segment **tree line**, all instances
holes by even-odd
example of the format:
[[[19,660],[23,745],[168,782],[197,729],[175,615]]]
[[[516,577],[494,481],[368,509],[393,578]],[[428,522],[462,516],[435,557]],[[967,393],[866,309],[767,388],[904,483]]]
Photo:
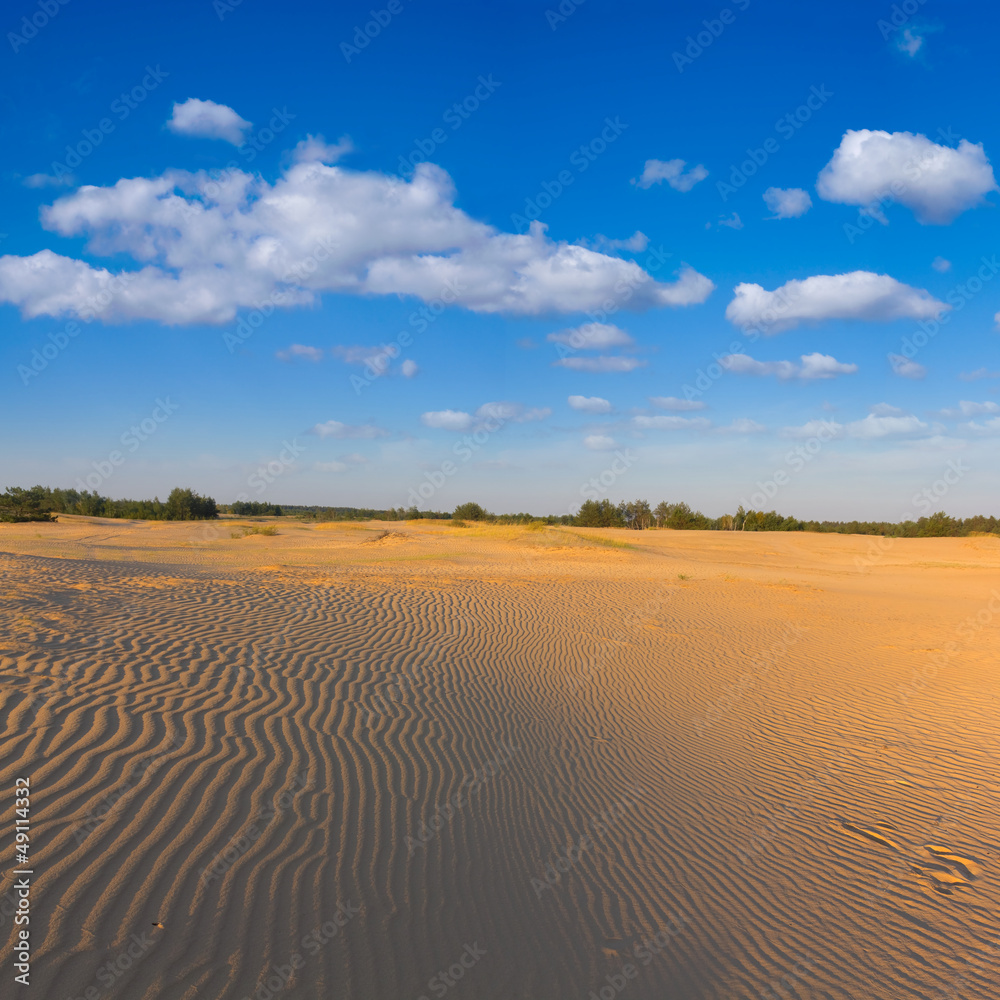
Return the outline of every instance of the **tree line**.
[[[29,489],[10,487],[0,497],[0,521],[52,521],[57,513],[131,519],[168,520],[215,519],[221,512],[241,516],[295,516],[306,521],[369,520],[397,521],[430,519],[510,525],[543,524],[598,528],[753,531],[803,531],[907,537],[961,537],[978,534],[1000,534],[1000,518],[980,514],[966,519],[952,517],[942,511],[909,522],[805,521],[773,511],[745,510],[741,505],[734,513],[712,518],[682,502],[660,501],[654,508],[645,500],[612,502],[608,499],[585,501],[576,514],[538,516],[526,512],[494,514],[478,503],[469,500],[450,511],[420,511],[416,506],[382,509],[333,506],[279,505],[255,501],[237,501],[220,507],[212,497],[202,496],[188,488],[173,488],[166,501],[114,499],[91,492],[35,486]]]
[[[102,496],[95,491],[82,491],[35,486],[29,489],[10,487],[0,496],[0,521],[53,521],[56,513],[75,514],[112,518],[160,520],[199,520],[216,518],[219,511],[215,499],[202,496],[190,489],[177,487],[172,490],[165,502],[156,498],[149,500],[115,499]]]

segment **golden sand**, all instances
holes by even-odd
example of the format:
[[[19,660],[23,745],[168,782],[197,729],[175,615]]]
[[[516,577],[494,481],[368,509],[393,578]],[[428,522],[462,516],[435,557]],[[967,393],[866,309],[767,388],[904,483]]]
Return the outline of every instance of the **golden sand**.
[[[994,997],[1000,970],[998,938],[1000,540],[989,538],[878,541],[856,536],[453,526],[438,522],[309,525],[277,519],[278,536],[230,537],[236,524],[133,523],[61,516],[57,525],[0,525],[0,589],[6,638],[0,654],[0,766],[5,790],[28,775],[33,794],[32,995],[47,1000],[94,995],[142,1000],[225,998],[518,998],[723,998]],[[2,967],[11,970],[12,937],[3,934]]]

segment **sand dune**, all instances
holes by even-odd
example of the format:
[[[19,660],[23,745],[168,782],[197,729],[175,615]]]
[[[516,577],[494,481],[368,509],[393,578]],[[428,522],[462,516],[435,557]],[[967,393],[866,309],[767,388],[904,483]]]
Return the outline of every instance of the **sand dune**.
[[[872,539],[823,535],[455,527],[439,523],[278,525],[279,535],[232,538],[233,524],[130,523],[61,516],[58,525],[0,525],[0,584],[6,639],[0,653],[0,765],[5,789],[27,774],[33,789],[33,992],[45,1000],[92,996],[155,1000],[303,998],[616,998],[994,998],[1000,969],[998,674],[1000,541],[990,538],[899,540],[874,549]],[[3,968],[12,962],[9,907],[0,905]]]

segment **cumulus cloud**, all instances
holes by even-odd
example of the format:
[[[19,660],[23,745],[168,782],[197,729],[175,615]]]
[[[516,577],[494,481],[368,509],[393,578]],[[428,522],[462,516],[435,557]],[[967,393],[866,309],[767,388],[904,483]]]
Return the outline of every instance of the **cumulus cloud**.
[[[476,312],[530,315],[587,311],[613,298],[635,310],[702,303],[715,287],[709,279],[684,265],[673,282],[656,281],[634,262],[548,238],[538,222],[524,235],[500,232],[457,209],[451,178],[438,167],[422,162],[411,180],[299,158],[274,183],[234,168],[219,178],[204,172],[169,171],[159,177],[122,179],[110,187],[85,186],[42,209],[42,225],[63,237],[86,236],[89,254],[132,257],[138,268],[120,274],[45,250],[30,256],[0,256],[0,300],[19,306],[24,317],[69,316],[113,322],[150,319],[169,324],[230,323],[242,308],[268,314],[277,306],[310,305],[326,292],[413,296],[433,304],[456,305]],[[324,155],[317,145],[298,148],[301,154]]]
[[[546,419],[552,413],[550,408],[525,408],[522,404],[504,401],[484,403],[472,414],[463,411],[449,410],[424,412],[421,417],[421,422],[429,428],[453,431],[462,431],[476,428],[494,431],[507,422],[524,423]]]
[[[949,419],[965,418],[1000,413],[1000,405],[992,401],[979,402],[963,400],[958,403],[958,408],[947,408],[940,411],[936,415]]]
[[[633,179],[632,183],[644,189],[648,189],[655,184],[665,181],[674,189],[681,192],[688,192],[698,183],[708,176],[708,170],[700,164],[691,168],[685,172],[686,161],[679,159],[665,161],[650,159],[645,162],[643,173],[637,180]]]
[[[987,378],[991,379],[996,378],[1000,378],[1000,371],[992,371],[983,366],[971,372],[966,372],[960,373],[958,377],[964,381],[976,381]]]
[[[738,230],[744,229],[744,225],[738,213],[734,212],[732,216],[726,217],[724,216],[719,218],[718,225]]]
[[[951,261],[946,259],[939,255],[940,256],[935,257],[931,264],[932,268],[941,273],[945,273],[951,270],[952,265]]]
[[[250,128],[252,123],[243,119],[230,107],[208,100],[191,98],[183,102],[174,103],[171,117],[167,123],[167,127],[176,134],[192,137],[220,139],[240,147],[245,141],[245,131]]]
[[[419,372],[419,365],[411,359],[406,359],[401,363],[400,370],[402,375],[407,378],[415,377]]]
[[[320,362],[325,354],[321,348],[298,344],[292,344],[287,349],[276,352],[275,356],[280,360],[285,361],[290,361],[298,358],[302,358],[314,362]]]
[[[901,318],[922,319],[936,318],[949,309],[948,305],[933,298],[928,291],[907,286],[888,275],[864,271],[856,271],[837,275],[817,275],[801,280],[792,280],[773,291],[767,291],[757,283],[741,283],[734,288],[735,297],[726,308],[726,319],[748,330],[757,329],[767,335],[778,333],[806,322],[841,319],[885,322]]]
[[[781,432],[782,436],[799,439],[817,437],[823,440],[828,440],[842,436],[844,429],[843,425],[835,421],[818,419],[814,419],[802,425],[784,427]]]
[[[982,203],[986,194],[997,189],[993,171],[981,145],[962,139],[956,149],[935,143],[922,134],[865,130],[847,130],[829,163],[820,172],[815,187],[823,200],[864,207],[885,222],[878,204],[887,200],[896,201],[910,208],[921,223],[947,224],[963,212]]]
[[[578,240],[579,244],[590,249],[612,253],[619,250],[623,250],[635,253],[639,253],[645,250],[649,243],[648,236],[637,230],[632,236],[626,239],[611,239],[600,234],[592,240]]]
[[[706,405],[703,401],[683,399],[671,396],[667,397],[659,396],[649,397],[651,403],[658,408],[678,412],[697,410],[706,409]]]
[[[805,380],[828,379],[857,372],[858,368],[857,364],[840,362],[830,355],[818,353],[802,355],[800,363],[785,360],[762,362],[744,354],[732,354],[719,359],[720,365],[730,372],[761,376],[775,376],[780,379],[786,380],[795,378]]]
[[[887,356],[894,375],[915,380],[923,379],[926,375],[927,371],[924,366],[902,355],[890,353]]]
[[[474,421],[472,415],[463,411],[449,410],[424,412],[421,416],[421,422],[429,428],[456,431],[461,431],[471,428]]]
[[[318,423],[311,429],[312,433],[324,438],[330,437],[337,439],[373,439],[386,436],[387,432],[373,425],[349,425],[336,420],[330,420],[323,423]]]
[[[851,437],[861,439],[871,439],[889,436],[908,435],[929,430],[928,425],[915,416],[882,416],[872,413],[863,419],[846,425],[847,434]]]
[[[584,437],[583,442],[586,448],[597,451],[608,451],[613,449],[617,446],[614,438],[606,435],[595,434]]]
[[[562,344],[580,350],[598,350],[621,346],[630,346],[635,342],[625,331],[612,324],[593,322],[575,328],[571,328],[548,334],[547,339],[551,342]]]
[[[653,416],[639,415],[634,417],[632,421],[635,427],[646,430],[702,429],[710,427],[711,423],[708,419],[703,417],[689,418],[678,416],[657,415]]]
[[[906,415],[906,411],[900,408],[890,404],[882,402],[871,407],[870,411],[877,416],[901,416]]]
[[[763,198],[769,210],[775,214],[770,218],[777,219],[796,218],[805,214],[812,206],[812,202],[808,192],[799,188],[782,189],[775,187],[770,187],[763,193]]]
[[[318,162],[326,164],[333,164],[337,162],[344,156],[354,151],[354,146],[349,136],[342,136],[336,144],[327,144],[323,136],[310,134],[296,145],[292,152],[292,158],[294,162]]]
[[[972,431],[982,433],[1000,433],[1000,417],[995,417],[988,420],[978,423],[974,421],[970,421],[962,426]]]
[[[606,399],[599,397],[588,397],[580,395],[572,395],[568,397],[568,402],[571,408],[580,411],[595,414],[603,414],[610,413],[612,409],[612,404]]]
[[[571,357],[563,358],[553,362],[553,366],[563,367],[575,371],[598,373],[620,373],[632,371],[639,367],[643,367],[648,363],[634,358],[615,356],[599,356],[597,357]]]

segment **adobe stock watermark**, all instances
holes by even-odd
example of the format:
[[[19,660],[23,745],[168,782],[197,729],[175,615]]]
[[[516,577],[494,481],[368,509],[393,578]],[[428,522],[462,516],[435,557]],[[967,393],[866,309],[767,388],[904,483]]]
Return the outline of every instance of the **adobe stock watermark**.
[[[205,886],[221,879],[239,859],[245,855],[260,838],[271,821],[279,817],[292,806],[296,796],[307,787],[308,773],[304,770],[294,775],[290,788],[284,790],[262,809],[214,856],[209,864],[199,870],[199,877]]]
[[[890,20],[880,19],[876,22],[876,27],[884,40],[887,40],[910,21],[914,15],[928,0],[902,0],[901,4],[893,4],[890,9]]]
[[[899,203],[899,199],[908,189],[908,182],[913,183],[920,179],[926,167],[935,165],[937,161],[937,154],[933,143],[931,148],[924,153],[911,158],[902,167],[904,178],[895,178],[866,205],[860,209],[855,224],[844,223],[842,227],[848,242],[853,245],[856,240],[872,228],[877,223],[888,224],[883,210],[890,205]],[[961,136],[953,132],[949,125],[947,129],[938,128],[937,133],[945,146],[958,145]]]
[[[70,2],[70,0],[38,0],[35,11],[29,16],[24,16],[19,26],[20,33],[8,31],[7,38],[15,54],[37,36],[60,12],[61,8]]]
[[[908,360],[912,360],[940,331],[942,327],[949,323],[953,315],[959,312],[991,282],[1000,269],[1000,264],[995,253],[989,257],[981,256],[981,265],[976,272],[959,284],[955,285],[943,298],[952,308],[935,319],[917,321],[919,329],[910,336],[902,339],[898,353]]]
[[[585,853],[595,847],[599,841],[617,827],[621,820],[635,808],[646,791],[639,785],[635,785],[627,795],[623,795],[585,823],[583,831],[573,835],[567,848],[556,851],[554,858],[545,863],[540,877],[532,877],[529,882],[538,900],[545,891],[551,891],[562,881],[562,876],[569,873],[579,862]]]
[[[954,486],[958,484],[972,469],[961,459],[950,459],[940,477],[914,494],[909,502],[916,510],[905,511],[898,520],[903,523],[911,521],[916,517],[929,515]],[[896,536],[879,536],[868,540],[865,557],[857,556],[854,560],[855,568],[864,573],[869,572],[871,568],[881,562],[898,541]]]
[[[524,214],[512,213],[510,218],[516,233],[523,234],[530,229],[531,223],[538,220],[543,212],[551,206],[575,181],[574,173],[568,169],[562,169],[552,181],[543,181],[540,191],[533,196],[525,199]],[[629,126],[622,123],[617,115],[614,119],[604,118],[604,128],[588,142],[582,144],[569,155],[569,165],[575,169],[577,174],[583,174]]]
[[[940,671],[950,665],[952,659],[961,652],[963,645],[972,639],[980,632],[992,624],[1000,611],[1000,591],[992,589],[988,600],[976,614],[965,618],[953,631],[956,638],[946,643],[941,651],[930,653],[925,664],[919,669],[913,668],[910,684],[898,684],[897,690],[900,701],[906,706],[910,699],[926,690],[930,682],[936,679]]]
[[[157,432],[160,426],[164,423],[180,408],[179,404],[172,401],[169,396],[165,399],[157,398],[156,403],[150,414],[121,434],[119,442],[130,454],[134,454],[142,444]],[[87,474],[86,479],[78,478],[74,487],[81,493],[96,490],[113,475],[115,471],[126,463],[127,455],[123,451],[116,449],[110,452],[105,459],[90,462],[94,471]]]
[[[758,490],[749,497],[741,498],[740,505],[749,510],[763,510],[766,504],[774,499],[781,488],[788,485],[792,480],[792,475],[802,471],[822,450],[825,445],[836,438],[839,428],[836,423],[828,421],[820,421],[815,434],[811,435],[800,444],[789,450],[784,457],[785,468],[780,468],[774,471],[770,479],[755,482]]]
[[[372,385],[375,380],[388,372],[392,361],[401,356],[403,349],[413,345],[413,333],[405,329],[398,332],[394,340],[387,344],[380,345],[379,349],[365,359],[365,375],[351,373],[350,383],[356,395],[360,395],[362,391]],[[408,323],[415,333],[422,334],[444,313],[449,306],[455,304],[463,292],[467,290],[467,285],[455,278],[450,278],[443,285],[438,295],[417,308],[408,316]]]
[[[750,669],[740,674],[735,683],[726,685],[722,688],[723,694],[706,706],[705,716],[695,717],[692,722],[699,735],[703,734],[707,728],[715,726],[743,700],[744,696],[754,689],[760,681],[765,678],[779,661],[810,629],[806,626],[795,623],[787,626],[778,640],[750,660]]]
[[[430,819],[421,822],[415,836],[408,836],[404,839],[408,849],[408,857],[412,857],[417,850],[425,848],[454,816],[468,805],[471,796],[480,792],[488,780],[493,779],[521,748],[517,746],[512,747],[501,741],[495,755],[484,764],[474,769],[471,775],[464,777],[458,788],[443,804],[439,803]]]
[[[638,461],[638,456],[629,448],[615,450],[614,459],[609,466],[598,474],[582,484],[579,489],[579,495],[585,499],[598,500],[603,498],[618,481]],[[571,507],[567,512],[572,514],[576,511]]]
[[[731,164],[729,182],[717,181],[716,188],[723,202],[735,193],[768,162],[770,158],[781,150],[782,146],[773,136],[769,136],[757,147],[748,147],[746,151],[748,159],[739,164]],[[795,136],[796,132],[812,119],[814,113],[820,110],[835,93],[828,90],[825,84],[811,86],[809,95],[794,111],[787,114],[775,122],[774,130],[787,141]]]
[[[551,30],[555,31],[559,25],[566,22],[587,0],[561,0],[556,9],[546,9],[545,14],[546,20]]]
[[[494,81],[492,73],[486,77],[478,76],[476,87],[463,99],[452,104],[440,115],[444,124],[449,126],[452,133],[458,130],[493,94],[502,85],[500,81]],[[400,173],[406,173],[422,162],[427,162],[436,150],[448,140],[449,134],[443,127],[436,127],[426,138],[414,140],[414,149],[399,158]]]
[[[255,494],[259,497],[280,477],[294,467],[299,456],[307,450],[306,446],[299,444],[297,438],[293,438],[292,442],[282,441],[282,448],[276,457],[258,468],[247,477],[246,486],[253,489]],[[250,495],[245,491],[238,494],[236,498],[240,503],[250,500]]]
[[[466,943],[460,956],[445,970],[441,970],[428,981],[427,986],[428,992],[437,998],[443,997],[448,991],[462,980],[465,974],[473,968],[487,953],[486,949],[479,946],[478,942]],[[430,1000],[425,994],[420,996],[417,1000]]]
[[[222,340],[230,354],[249,339],[274,313],[277,306],[291,303],[294,298],[291,292],[286,292],[275,289],[264,301],[255,303],[253,309],[241,316],[234,329],[222,332]],[[290,268],[281,280],[285,285],[304,281],[318,270],[320,264],[328,260],[338,243],[331,235],[320,239],[311,253],[307,255]]]
[[[352,40],[353,44],[346,42],[341,42],[339,48],[347,63],[350,64],[351,60],[358,55],[372,43],[393,20],[397,16],[403,11],[404,7],[402,0],[389,0],[385,8],[377,10],[369,10],[370,19],[361,25],[355,25],[355,31]]]
[[[100,146],[106,137],[115,131],[115,122],[109,117],[102,117],[93,128],[81,129],[82,138],[73,145],[66,144],[64,161],[53,161],[51,165],[52,177],[56,182],[62,182],[64,178],[72,179],[72,172]],[[124,122],[170,74],[157,64],[155,69],[147,64],[142,81],[126,92],[122,92],[109,106],[109,112],[117,118],[119,122]]]
[[[737,14],[729,7],[722,9],[716,18],[702,20],[703,28],[694,35],[688,35],[685,40],[686,46],[683,53],[676,51],[671,52],[673,61],[678,73],[683,73],[686,68],[691,65],[725,32],[726,28],[735,22]],[[735,0],[734,5],[739,13],[745,12],[750,4],[750,0]]]
[[[315,957],[328,944],[357,916],[362,912],[360,907],[354,906],[348,901],[338,903],[332,918],[319,925],[302,937],[300,945],[305,955],[299,951],[294,952],[289,957],[286,964],[272,965],[260,979],[252,996],[245,996],[240,1000],[271,1000],[291,985],[296,973],[307,965],[307,957]]]
[[[74,319],[67,322],[61,330],[48,335],[48,341],[39,349],[33,349],[29,364],[18,364],[16,371],[24,386],[37,377],[70,345],[71,341],[81,333],[80,323]],[[113,302],[115,298],[125,290],[134,276],[127,271],[110,277],[102,291],[88,300],[79,311],[79,320],[88,325]]]
[[[691,922],[687,915],[681,911],[677,911],[669,919],[665,927],[659,928],[654,935],[642,937],[633,944],[630,954],[644,967],[650,966],[654,957],[661,955]],[[605,976],[605,984],[589,993],[587,1000],[613,1000],[626,989],[629,983],[637,979],[640,971],[639,966],[632,962],[625,962],[618,971]]]

